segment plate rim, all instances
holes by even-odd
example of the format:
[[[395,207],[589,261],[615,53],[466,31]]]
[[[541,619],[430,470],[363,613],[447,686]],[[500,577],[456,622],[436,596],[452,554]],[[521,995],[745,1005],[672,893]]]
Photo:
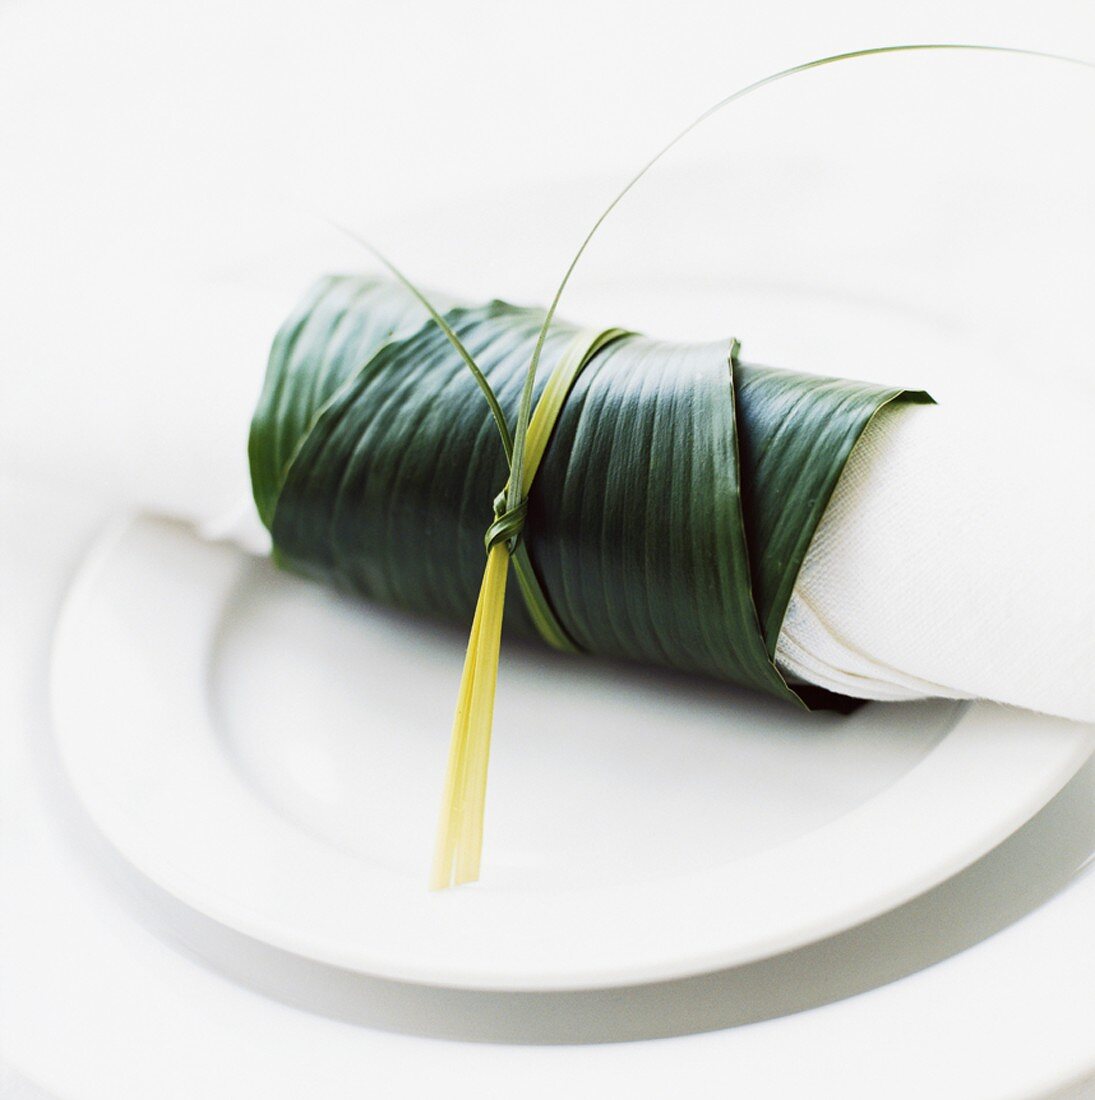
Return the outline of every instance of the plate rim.
[[[763,886],[772,857],[798,865],[806,891],[807,916],[786,922],[778,933],[754,934],[729,944],[718,942],[717,921],[709,918],[700,935],[692,926],[689,949],[672,936],[657,949],[634,930],[626,950],[618,923],[609,942],[597,912],[607,900],[616,908],[646,903],[663,931],[680,925],[681,903],[666,905],[664,877],[631,883],[521,891],[476,888],[432,894],[420,887],[435,931],[452,933],[481,924],[501,907],[503,919],[534,916],[536,904],[551,896],[553,925],[562,918],[574,936],[562,961],[557,950],[518,967],[504,951],[472,951],[425,961],[413,949],[371,948],[365,928],[352,945],[257,910],[143,844],[107,790],[89,788],[80,755],[81,738],[72,736],[83,712],[81,693],[72,693],[72,674],[79,680],[80,633],[109,563],[130,538],[151,527],[185,532],[201,548],[212,546],[175,522],[133,512],[102,531],[87,550],[64,597],[51,641],[49,698],[54,735],[68,780],[98,829],[139,872],[182,903],[246,935],[316,961],[381,978],[451,988],[503,991],[552,991],[606,988],[673,979],[755,962],[843,931],[913,898],[971,864],[1028,820],[1059,791],[1095,750],[1095,727],[983,701],[971,702],[952,730],[899,780],[835,820],[798,837],[718,867],[693,870],[672,878],[674,884],[690,883],[688,913],[720,914],[744,883]],[[939,821],[917,809],[918,787],[931,791],[936,772],[948,770],[973,761],[987,725],[992,738],[1004,727],[1033,724],[1057,740],[1036,783],[1030,776],[1024,796],[984,821],[928,860],[920,850],[925,816],[931,817],[938,844]],[[823,854],[829,845],[858,857],[841,868],[846,881],[863,880],[843,903],[809,913],[810,888],[822,886]],[[860,849],[846,842],[864,834],[887,836],[898,850]],[[248,804],[272,820],[277,817],[232,773]],[[917,871],[899,878],[892,873],[903,857],[912,859]],[[327,847],[317,838],[296,829],[306,848]],[[865,889],[871,873],[882,874],[885,888]],[[236,582],[210,595],[221,607]],[[246,566],[249,555],[234,547],[238,572]],[[365,866],[343,852],[326,859]],[[591,943],[580,936],[592,926],[598,934]],[[560,915],[560,904],[573,907]]]

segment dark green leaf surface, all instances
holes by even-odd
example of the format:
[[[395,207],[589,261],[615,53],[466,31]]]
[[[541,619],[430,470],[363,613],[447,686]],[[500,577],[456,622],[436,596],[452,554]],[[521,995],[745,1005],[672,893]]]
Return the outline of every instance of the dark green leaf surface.
[[[398,334],[408,334],[429,322],[408,291],[398,284],[384,279],[332,277],[319,280],[279,332],[270,356],[270,366],[251,428],[249,451],[253,490],[262,521],[269,527],[287,468],[320,409],[381,345]],[[319,343],[324,348],[321,355],[315,354]]]
[[[922,394],[732,362],[730,342],[678,345],[628,334],[597,352],[578,378],[564,405],[530,494],[524,541],[546,596],[570,637],[585,651],[705,673],[795,700],[772,663],[778,633],[800,564],[850,451],[874,412],[891,400],[931,400]],[[285,564],[371,599],[464,624],[470,623],[484,564],[483,534],[492,520],[492,502],[508,478],[505,456],[482,393],[449,341],[401,286],[370,279],[341,277],[322,280],[276,337],[249,444],[256,501]],[[480,367],[512,424],[543,312],[496,303],[448,310],[444,316]],[[577,329],[555,320],[544,345],[538,392]],[[507,628],[536,633],[515,584],[507,596]]]

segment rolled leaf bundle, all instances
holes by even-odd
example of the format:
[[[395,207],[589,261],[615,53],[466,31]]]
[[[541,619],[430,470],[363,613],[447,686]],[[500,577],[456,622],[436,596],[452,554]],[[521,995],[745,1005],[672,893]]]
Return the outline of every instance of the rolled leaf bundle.
[[[787,684],[774,663],[777,639],[799,567],[850,452],[873,415],[890,402],[929,402],[922,392],[791,372],[739,361],[737,341],[672,344],[616,329],[591,334],[556,318],[546,330],[533,395],[539,409],[551,392],[557,407],[519,523],[498,532],[494,502],[510,476],[507,451],[483,392],[493,393],[501,418],[513,423],[545,312],[499,302],[446,308],[439,325],[400,282],[338,275],[320,280],[277,334],[249,441],[254,495],[281,564],[369,599],[464,624],[474,617],[487,546],[506,545],[521,583],[506,594],[507,628],[566,648],[718,677],[802,705],[803,691]],[[483,378],[469,370],[460,350],[464,348]]]

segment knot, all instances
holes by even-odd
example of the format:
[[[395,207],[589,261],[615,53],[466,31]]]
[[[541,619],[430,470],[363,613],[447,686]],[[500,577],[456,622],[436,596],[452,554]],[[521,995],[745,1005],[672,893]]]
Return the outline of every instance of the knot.
[[[504,542],[512,551],[523,529],[528,507],[527,498],[522,500],[515,508],[507,510],[505,500],[506,494],[504,489],[494,500],[493,505],[495,520],[488,528],[484,537],[484,543],[488,554],[494,545]]]

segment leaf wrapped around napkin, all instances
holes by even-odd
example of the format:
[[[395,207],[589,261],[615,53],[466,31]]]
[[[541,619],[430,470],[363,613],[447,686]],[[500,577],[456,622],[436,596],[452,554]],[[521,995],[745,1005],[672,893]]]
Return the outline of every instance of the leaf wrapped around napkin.
[[[777,640],[799,568],[848,456],[875,412],[894,401],[929,401],[922,393],[747,365],[736,360],[732,340],[682,346],[611,329],[578,367],[551,433],[520,524],[536,600],[522,599],[526,587],[510,588],[506,622],[525,634],[538,633],[537,607],[552,621],[544,636],[569,648],[722,677],[790,700],[795,697],[774,665]],[[278,333],[251,433],[250,456],[256,503],[282,563],[371,599],[467,625],[475,612],[492,501],[508,479],[506,457],[481,389],[445,333],[399,283],[341,275],[321,280]],[[445,319],[482,371],[506,419],[512,422],[544,313],[495,301],[480,307],[450,309]],[[581,330],[557,320],[549,330],[539,377],[540,393]]]
[[[1079,720],[1095,721],[1095,488],[1095,434],[1090,431],[1090,402],[1034,387],[1059,373],[1054,363],[1002,364],[1006,388],[987,386],[981,398],[929,406],[902,404],[882,408],[853,449],[798,573],[776,648],[777,665],[800,680],[864,699],[985,698]],[[44,478],[128,508],[180,518],[212,537],[228,537],[260,553],[270,544],[252,502],[246,438],[273,336],[298,292],[299,280],[287,271],[273,284],[207,279],[164,283],[140,299],[140,309],[85,307],[75,301],[78,341],[71,328],[6,325],[5,354],[22,368],[7,372],[0,412],[0,470],[10,476]],[[110,356],[89,362],[87,346],[110,347]],[[1017,383],[1029,373],[1029,390]]]

